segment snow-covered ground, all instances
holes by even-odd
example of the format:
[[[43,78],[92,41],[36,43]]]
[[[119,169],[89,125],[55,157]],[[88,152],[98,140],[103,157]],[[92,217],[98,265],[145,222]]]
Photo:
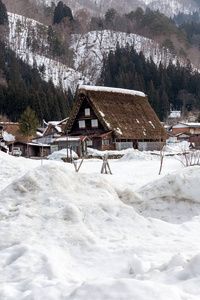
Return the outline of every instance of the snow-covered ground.
[[[95,151],[98,156],[92,159],[85,159],[82,164],[79,173],[75,172],[73,164],[63,162],[55,160],[34,160],[16,157],[0,152],[0,276],[0,300],[7,300],[105,300],[127,300],[131,299],[144,300],[199,300],[200,288],[200,166],[184,168],[178,155],[165,156],[162,172],[159,177],[160,157],[149,153],[131,149],[124,151],[123,158],[108,160],[113,175],[100,173],[103,159],[98,159],[99,153]],[[178,153],[178,148],[167,147],[166,154]]]

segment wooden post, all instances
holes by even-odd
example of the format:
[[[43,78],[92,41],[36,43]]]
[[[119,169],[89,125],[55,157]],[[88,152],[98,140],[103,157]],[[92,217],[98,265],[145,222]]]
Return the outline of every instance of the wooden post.
[[[77,163],[73,158],[73,162],[75,169],[75,171],[78,172],[77,169]]]
[[[102,175],[103,173],[108,174],[109,172],[112,176],[112,174],[108,161],[108,154],[105,154],[103,160],[102,169],[101,167],[101,171]],[[108,171],[107,169],[108,167]]]
[[[80,166],[77,166],[77,162],[73,159],[74,167],[75,167],[75,171],[78,172],[79,171],[84,159],[84,157],[82,157],[82,159],[79,165]]]

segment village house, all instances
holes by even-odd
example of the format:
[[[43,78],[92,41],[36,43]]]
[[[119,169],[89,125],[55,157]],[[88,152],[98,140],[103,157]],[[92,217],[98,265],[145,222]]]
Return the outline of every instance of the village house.
[[[55,152],[53,151],[58,151],[66,148],[69,149],[71,150],[69,151],[74,151],[77,155],[82,157],[83,156],[86,154],[87,150],[87,140],[88,140],[87,136],[63,136],[55,139],[55,140],[51,145],[51,153]]]
[[[0,151],[6,152],[6,153],[8,152],[8,148],[7,143],[5,136],[6,125],[4,125],[0,123]]]
[[[100,150],[120,150],[129,148],[133,148],[141,150],[152,150],[160,148],[160,142],[165,143],[167,136],[166,131],[154,111],[149,104],[147,96],[142,92],[130,90],[114,88],[82,85],[78,88],[77,99],[65,127],[65,136],[71,137],[80,136],[87,136],[87,147],[91,147]]]
[[[40,136],[35,137],[32,141],[32,142],[40,144],[45,145],[45,150],[43,154],[44,155],[46,156],[54,152],[62,149],[67,147],[68,144],[62,139],[60,141],[61,136],[63,133],[68,118],[65,119],[61,121],[53,121],[45,122],[43,119],[43,124],[44,126],[39,128],[38,130],[40,131]],[[59,146],[58,142],[60,142]]]
[[[21,136],[18,132],[19,128],[19,124],[16,122],[2,122],[1,125],[4,129],[4,141],[5,145],[9,148],[9,152],[12,153],[12,150],[14,146],[18,146],[21,150],[23,154],[24,153],[25,145],[26,145],[25,138]],[[9,137],[6,140],[5,136]],[[9,138],[10,137],[12,138]]]
[[[173,136],[173,137],[177,139],[177,141],[187,141],[194,144],[195,142],[197,145],[199,139],[200,131],[200,123],[194,122],[179,122],[179,123],[173,126],[171,131]]]
[[[194,147],[196,149],[200,150],[200,132],[198,132],[198,133],[191,136],[190,136],[189,140],[190,144],[192,147],[192,148]]]
[[[57,121],[53,121],[46,123],[45,121],[45,126],[46,126],[43,131],[43,132],[40,136],[36,137],[32,140],[34,142],[47,144],[49,145],[54,142],[54,141],[57,137],[61,136],[62,130],[61,131],[61,126],[58,125],[59,122]]]
[[[2,122],[0,128],[4,128],[4,140],[2,140],[1,145],[3,143],[9,148],[8,152],[13,155],[13,148],[16,147],[20,149],[22,156],[27,156],[31,157],[36,156],[41,156],[43,151],[48,154],[50,153],[50,145],[40,144],[42,143],[32,142],[32,140],[30,140],[34,137],[29,137],[29,142],[27,146],[27,137],[22,136],[19,132],[19,123],[15,122]],[[5,151],[4,150],[1,146],[0,151],[1,150]],[[28,150],[28,155],[27,153]]]
[[[184,122],[186,123],[182,122],[180,122],[172,127],[172,131],[173,135],[175,135],[184,133],[189,135],[198,134],[196,133],[200,132],[200,123],[190,122],[191,123]]]

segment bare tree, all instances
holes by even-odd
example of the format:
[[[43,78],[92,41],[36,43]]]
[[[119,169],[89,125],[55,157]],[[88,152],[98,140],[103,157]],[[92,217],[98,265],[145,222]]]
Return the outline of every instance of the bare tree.
[[[179,157],[178,155],[177,158],[184,167],[192,166],[196,165],[200,165],[200,151],[193,149],[195,150],[188,150],[184,149],[183,148],[182,153]]]
[[[73,19],[78,20],[79,25],[79,29],[80,33],[86,33],[89,29],[89,25],[90,17],[89,13],[87,9],[81,9],[77,11],[76,12]]]

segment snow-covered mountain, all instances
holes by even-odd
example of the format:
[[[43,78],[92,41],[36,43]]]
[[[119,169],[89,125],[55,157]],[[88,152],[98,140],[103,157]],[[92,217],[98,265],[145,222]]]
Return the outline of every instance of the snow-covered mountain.
[[[71,0],[63,0],[63,3],[67,4],[71,8],[75,11],[82,8],[85,8],[94,13],[104,13],[110,8],[114,8],[121,13],[125,13],[134,10],[138,7],[142,7],[144,10],[148,7],[153,10],[158,10],[168,16],[172,16],[177,14],[180,12],[187,14],[189,14],[195,11],[199,11],[200,7],[195,1],[191,0],[134,0],[136,1],[130,0],[75,0],[77,1]],[[50,5],[52,1],[50,0],[35,0],[38,2],[45,3]],[[55,3],[59,2],[59,0],[56,0]]]
[[[108,54],[111,50],[114,51],[118,45],[125,48],[126,44],[134,45],[134,49],[138,52],[142,51],[147,59],[151,57],[158,66],[161,61],[164,65],[168,65],[170,59],[175,63],[177,58],[171,54],[167,49],[162,48],[159,44],[152,40],[139,35],[133,34],[128,34],[124,32],[117,32],[109,30],[104,30],[102,31],[93,31],[86,34],[82,35],[77,34],[72,36],[72,45],[74,53],[74,65],[75,69],[81,71],[85,77],[87,77],[94,85],[101,72],[102,63],[104,54]]]
[[[152,58],[157,65],[161,62],[165,65],[167,65],[170,59],[175,63],[177,58],[172,55],[167,49],[162,48],[159,44],[152,40],[135,34],[130,34],[122,32],[115,32],[110,30],[96,31],[89,32],[85,34],[73,34],[71,38],[71,48],[74,53],[74,67],[70,68],[63,64],[38,53],[39,52],[33,52],[31,48],[28,44],[28,37],[30,38],[33,31],[36,36],[41,27],[45,28],[44,25],[20,15],[9,13],[9,38],[8,42],[9,46],[16,52],[17,56],[30,65],[37,65],[38,69],[43,65],[45,66],[45,70],[41,75],[47,82],[50,78],[56,86],[61,86],[67,90],[69,86],[74,92],[78,84],[95,84],[101,72],[102,64],[104,55],[109,53],[110,50],[116,50],[117,43],[125,48],[126,44],[133,45],[138,53],[142,51],[146,58]],[[39,45],[47,46],[48,43],[46,35],[42,35],[37,41]]]
[[[72,69],[61,63],[45,56],[32,51],[32,50],[28,45],[28,37],[30,37],[30,32],[34,29],[36,36],[39,29],[39,25],[43,25],[33,20],[16,14],[8,13],[9,21],[9,37],[8,42],[9,46],[16,54],[20,58],[25,62],[31,66],[36,65],[38,69],[43,65],[45,66],[45,70],[42,75],[43,79],[47,81],[51,79],[55,86],[61,86],[67,90],[70,86],[74,91],[78,83],[83,83],[82,78],[82,74],[76,70]],[[43,38],[39,39],[40,43],[47,45],[47,36],[43,36]]]

